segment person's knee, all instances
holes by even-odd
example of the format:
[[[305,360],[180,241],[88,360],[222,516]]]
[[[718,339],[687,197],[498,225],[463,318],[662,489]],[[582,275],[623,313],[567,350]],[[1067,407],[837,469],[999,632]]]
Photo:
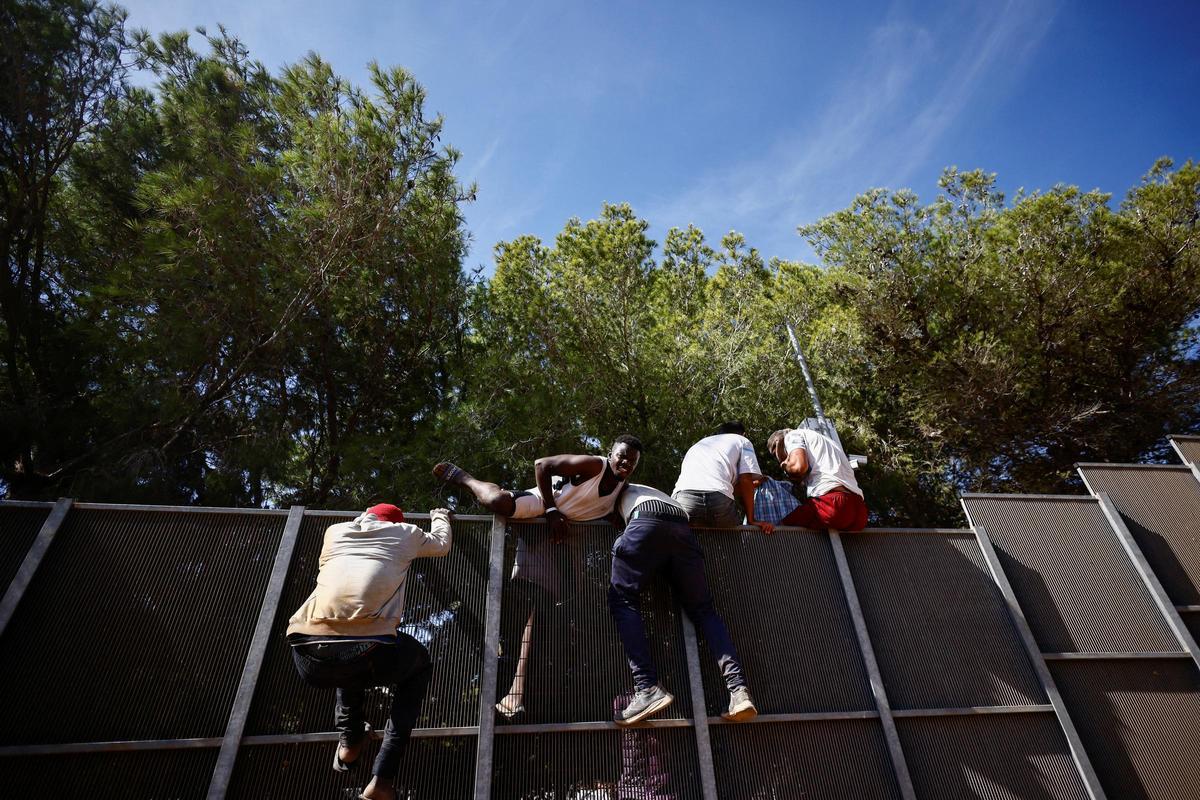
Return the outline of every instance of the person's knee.
[[[715,609],[711,596],[706,596],[702,597],[685,599],[681,604],[689,619],[696,623],[709,616],[715,614]]]
[[[515,507],[511,494],[495,485],[488,485],[486,489],[480,491],[478,497],[479,502],[494,513],[505,515],[511,515]]]
[[[636,611],[640,610],[640,600],[638,592],[610,583],[607,594],[608,604],[611,611],[615,613],[629,609]]]

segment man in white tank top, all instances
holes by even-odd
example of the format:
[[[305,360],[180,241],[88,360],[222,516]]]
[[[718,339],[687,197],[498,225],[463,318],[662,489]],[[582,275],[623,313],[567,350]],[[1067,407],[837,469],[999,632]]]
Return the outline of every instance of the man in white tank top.
[[[642,450],[641,442],[629,433],[616,438],[608,456],[564,454],[538,458],[534,465],[536,486],[524,491],[506,490],[494,483],[477,479],[456,465],[446,462],[435,465],[432,472],[439,480],[466,488],[492,513],[518,520],[546,516],[550,536],[529,540],[523,533],[518,539],[512,579],[556,600],[561,594],[561,577],[549,546],[562,542],[569,532],[569,522],[602,519],[613,512],[618,497],[639,461]],[[533,638],[534,600],[529,597],[530,608],[520,640],[519,655],[509,693],[495,706],[498,712],[510,719],[524,711],[525,671]],[[544,500],[547,496],[553,499],[548,506]],[[554,489],[554,478],[562,479]]]

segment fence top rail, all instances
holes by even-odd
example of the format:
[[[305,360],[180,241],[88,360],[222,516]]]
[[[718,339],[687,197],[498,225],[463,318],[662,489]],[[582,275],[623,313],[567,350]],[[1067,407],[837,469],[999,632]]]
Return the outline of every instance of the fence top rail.
[[[209,514],[242,514],[286,517],[290,507],[278,508],[244,508],[234,507],[78,502],[73,504],[72,509],[98,511]],[[971,528],[928,528],[910,527],[892,528],[870,527],[860,532],[866,534],[957,536],[972,535]],[[1091,496],[966,494],[962,497],[987,497],[1094,500]],[[697,534],[716,535],[759,531],[755,525],[743,525],[732,528],[718,528],[696,527]],[[55,503],[48,501],[0,500],[0,507],[52,509]],[[351,510],[305,508],[305,517],[347,517],[361,512]],[[456,521],[471,522],[492,522],[493,515],[456,513],[453,517]],[[801,533],[824,532],[797,526],[776,526],[776,532]],[[570,523],[574,526],[589,527],[607,527],[611,524],[603,519]],[[430,515],[423,512],[406,512],[406,518],[417,520],[428,520]],[[523,520],[507,520],[511,523],[539,523],[544,521],[539,517]]]
[[[1190,466],[1186,464],[1147,464],[1125,463],[1085,462],[1080,462],[1075,464],[1075,468],[1113,469],[1120,470],[1145,470],[1190,471]]]
[[[146,512],[272,515],[287,517],[290,507],[273,509],[237,507],[137,504],[78,502],[73,504],[72,509],[103,511],[141,511]],[[8,507],[31,508],[53,508],[54,502],[46,501],[0,500],[0,508]],[[305,516],[322,517],[341,517],[357,515],[359,510],[305,509]],[[479,522],[492,520],[492,515],[462,514],[454,514],[454,520]],[[429,519],[430,514],[423,512],[406,512],[406,518],[425,520]]]
[[[1200,441],[1200,434],[1168,434],[1168,440],[1185,441]]]
[[[1059,495],[1016,493],[963,493],[959,497],[964,500],[971,499],[1019,500],[1028,501],[1032,500],[1041,501],[1075,501],[1091,503],[1099,502],[1093,495]]]

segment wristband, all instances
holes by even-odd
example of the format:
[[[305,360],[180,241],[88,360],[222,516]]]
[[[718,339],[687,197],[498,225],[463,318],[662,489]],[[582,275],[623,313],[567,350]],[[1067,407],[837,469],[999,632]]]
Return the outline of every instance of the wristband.
[[[556,507],[552,506],[550,507],[549,507],[544,510],[544,514],[548,514],[551,512],[560,513]]]

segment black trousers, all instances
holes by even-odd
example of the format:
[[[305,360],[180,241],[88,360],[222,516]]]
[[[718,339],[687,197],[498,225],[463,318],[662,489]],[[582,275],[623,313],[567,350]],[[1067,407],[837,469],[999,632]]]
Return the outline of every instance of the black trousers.
[[[364,702],[366,688],[385,686],[391,688],[392,706],[385,728],[383,742],[376,757],[372,772],[384,780],[394,781],[425,696],[432,670],[429,654],[422,644],[408,634],[398,633],[396,643],[352,642],[300,645],[292,648],[294,661],[301,677],[316,688],[337,688],[335,728],[353,740],[365,731]]]

